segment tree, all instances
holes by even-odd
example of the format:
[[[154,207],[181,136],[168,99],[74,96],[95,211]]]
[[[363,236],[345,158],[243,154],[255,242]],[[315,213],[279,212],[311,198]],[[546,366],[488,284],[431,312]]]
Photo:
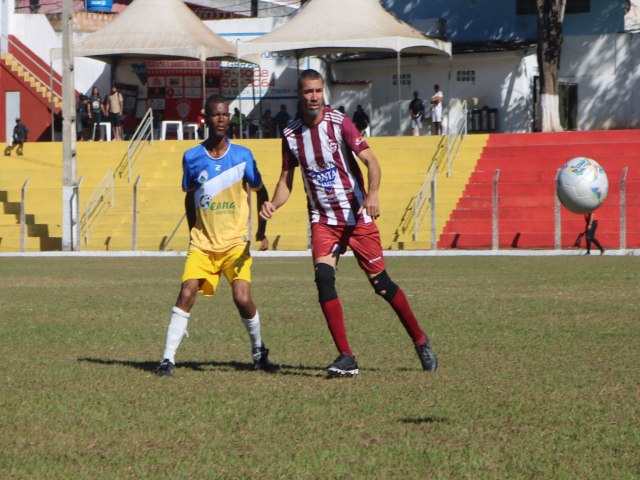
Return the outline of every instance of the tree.
[[[559,75],[563,35],[562,30],[566,4],[567,0],[536,0],[538,45],[537,50],[537,55],[540,74],[540,93],[541,127],[542,132],[562,131],[563,129],[560,123],[559,108]]]

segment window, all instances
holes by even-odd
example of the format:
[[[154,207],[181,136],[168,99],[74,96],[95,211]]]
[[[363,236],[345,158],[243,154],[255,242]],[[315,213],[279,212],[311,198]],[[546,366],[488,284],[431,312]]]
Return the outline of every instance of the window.
[[[590,0],[567,0],[565,14],[588,13],[591,11],[590,6]],[[516,15],[536,15],[536,0],[516,0]]]

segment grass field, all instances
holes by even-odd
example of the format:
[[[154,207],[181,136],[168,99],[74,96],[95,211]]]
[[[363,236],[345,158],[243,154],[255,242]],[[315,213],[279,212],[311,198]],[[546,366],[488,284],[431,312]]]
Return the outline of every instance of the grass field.
[[[0,479],[19,479],[635,479],[640,478],[640,259],[632,257],[469,257],[387,258],[391,276],[403,287],[439,355],[440,369],[434,374],[423,373],[410,340],[388,306],[372,290],[350,257],[341,261],[337,284],[343,302],[351,342],[362,370],[357,378],[326,380],[324,367],[337,355],[318,306],[309,258],[257,258],[254,263],[254,296],[261,312],[263,337],[280,369],[275,373],[251,372],[248,340],[225,285],[216,297],[198,299],[189,326],[190,335],[178,351],[176,375],[162,380],[153,375],[161,354],[171,306],[177,296],[183,258],[0,258]]]

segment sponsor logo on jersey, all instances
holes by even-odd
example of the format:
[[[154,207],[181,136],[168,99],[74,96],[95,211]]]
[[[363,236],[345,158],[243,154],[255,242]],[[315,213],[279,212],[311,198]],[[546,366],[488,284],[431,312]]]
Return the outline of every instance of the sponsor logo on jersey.
[[[362,143],[364,142],[364,138],[361,136],[357,138],[356,137],[355,144],[357,146],[358,146]]]
[[[202,209],[216,212],[216,214],[231,214],[235,212],[236,206],[234,201],[211,201],[211,196],[206,194],[201,196],[198,203]]]
[[[199,202],[198,202],[201,208],[206,209],[208,208],[211,200],[211,196],[209,195],[202,195],[199,200]]]
[[[334,187],[334,182],[336,177],[337,169],[337,165],[326,169],[318,171],[311,171],[310,175],[314,183],[319,186],[325,189],[328,193],[332,191]]]

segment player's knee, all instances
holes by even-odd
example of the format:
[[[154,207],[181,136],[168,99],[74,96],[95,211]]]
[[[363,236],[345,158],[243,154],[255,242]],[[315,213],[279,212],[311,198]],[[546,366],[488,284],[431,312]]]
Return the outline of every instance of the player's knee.
[[[198,288],[198,284],[191,281],[186,281],[182,284],[178,298],[177,305],[185,311],[189,311],[195,302],[197,294]]]
[[[337,298],[337,292],[335,288],[335,268],[330,265],[322,263],[318,263],[315,268],[315,280],[318,290],[319,302],[322,303]]]
[[[374,289],[375,293],[381,296],[388,301],[392,301],[396,294],[398,290],[398,286],[393,282],[385,270],[384,270],[374,277],[370,278],[369,280]]]

